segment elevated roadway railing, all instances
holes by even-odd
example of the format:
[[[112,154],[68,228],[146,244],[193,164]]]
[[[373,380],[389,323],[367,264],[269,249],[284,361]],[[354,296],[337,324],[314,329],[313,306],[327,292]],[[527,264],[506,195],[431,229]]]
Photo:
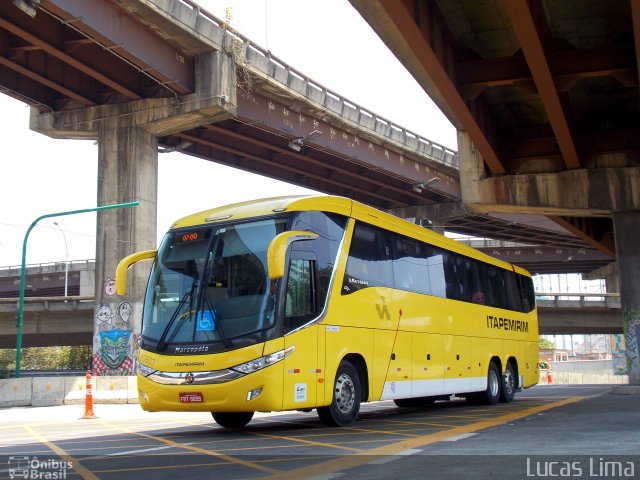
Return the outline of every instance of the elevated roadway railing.
[[[39,346],[91,344],[94,326],[94,295],[89,295],[64,297],[31,297],[25,299],[25,311],[24,336],[25,346]],[[619,294],[567,293],[538,293],[536,301],[538,307],[540,334],[622,333],[622,319]],[[15,344],[16,329],[15,324],[18,298],[1,298],[0,303],[0,348],[13,348]]]
[[[184,4],[222,29],[232,43],[232,52],[243,51],[235,56],[245,62],[244,68],[253,69],[313,102],[322,106],[334,114],[356,123],[360,128],[385,137],[390,141],[409,150],[425,156],[455,170],[459,170],[459,162],[457,152],[400,126],[347,99],[310,78],[274,55],[268,50],[261,47],[200,6],[192,0],[179,0]]]
[[[43,310],[93,310],[94,307],[93,302],[95,298],[93,295],[84,295],[80,296],[65,296],[33,297],[25,297],[24,302],[26,311]],[[18,304],[19,298],[0,298],[0,312],[14,311]]]
[[[623,332],[623,325],[620,304],[620,297],[618,293],[536,293],[536,303],[538,310],[540,334],[618,334]]]
[[[536,293],[536,303],[539,308],[573,308],[608,309],[620,309],[620,293]]]

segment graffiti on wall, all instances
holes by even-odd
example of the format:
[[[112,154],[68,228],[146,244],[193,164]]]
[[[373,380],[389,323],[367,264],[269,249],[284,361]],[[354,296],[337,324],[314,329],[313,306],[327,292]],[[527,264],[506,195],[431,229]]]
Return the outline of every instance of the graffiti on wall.
[[[99,304],[95,311],[95,323],[93,347],[93,371],[95,375],[112,375],[123,376],[135,374],[135,359],[137,355],[137,340],[140,334],[134,331],[137,326],[135,315],[141,315],[140,308],[136,309],[131,303],[125,301],[118,304]],[[104,293],[111,298],[115,293],[115,283],[111,278],[107,278],[104,285]]]
[[[626,308],[623,313],[623,320],[625,336],[626,353],[627,361],[627,371],[629,376],[630,384],[633,384],[634,380],[636,381],[640,380],[640,311],[633,311]]]

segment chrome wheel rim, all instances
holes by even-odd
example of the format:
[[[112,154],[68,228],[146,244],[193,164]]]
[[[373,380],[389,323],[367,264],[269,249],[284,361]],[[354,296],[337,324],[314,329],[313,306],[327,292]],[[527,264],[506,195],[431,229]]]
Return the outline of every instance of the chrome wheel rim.
[[[499,389],[499,382],[498,375],[494,369],[492,369],[489,373],[488,384],[489,382],[489,390],[490,394],[494,397],[498,395]]]
[[[515,377],[511,369],[507,368],[505,375],[504,381],[505,387],[507,393],[510,394],[515,391]]]
[[[341,374],[336,381],[335,392],[335,400],[339,411],[344,414],[348,414],[352,409],[355,402],[355,387],[351,377],[346,374]]]

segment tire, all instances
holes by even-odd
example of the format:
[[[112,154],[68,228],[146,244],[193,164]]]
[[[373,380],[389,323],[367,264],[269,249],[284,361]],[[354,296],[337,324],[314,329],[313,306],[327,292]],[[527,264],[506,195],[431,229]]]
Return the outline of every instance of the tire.
[[[512,362],[508,362],[507,365],[504,376],[502,378],[501,390],[500,397],[500,401],[504,403],[509,403],[513,401],[517,388],[517,379],[514,368]]]
[[[398,407],[405,408],[418,408],[425,407],[431,405],[435,402],[436,398],[432,397],[416,397],[418,398],[398,399],[394,400],[394,402]]]
[[[502,377],[498,368],[494,362],[491,362],[489,366],[487,377],[487,389],[479,394],[479,398],[484,404],[495,405],[499,404],[502,388],[501,389]]]
[[[221,427],[233,429],[237,429],[242,428],[248,424],[251,420],[255,412],[211,412],[213,418]]]
[[[346,426],[355,422],[359,412],[361,400],[361,390],[360,379],[357,371],[353,365],[347,361],[342,361],[338,368],[335,379],[332,402],[329,406],[317,408],[317,412],[321,422],[328,426]]]

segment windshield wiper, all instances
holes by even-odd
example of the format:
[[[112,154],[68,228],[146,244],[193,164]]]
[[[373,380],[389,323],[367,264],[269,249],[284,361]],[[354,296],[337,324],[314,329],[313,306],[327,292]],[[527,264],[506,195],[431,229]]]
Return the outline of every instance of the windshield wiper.
[[[157,350],[160,351],[164,350],[167,346],[167,342],[165,342],[166,337],[176,319],[177,319],[182,307],[191,296],[193,292],[193,288],[186,292],[181,299],[175,310],[164,329],[157,343]]]
[[[220,322],[218,322],[215,316],[215,312],[213,304],[208,293],[209,292],[205,292],[205,299],[206,305],[212,313],[212,321],[214,327],[218,333],[225,348],[229,348],[232,346],[232,342],[228,339]],[[204,312],[201,313],[204,314]]]

